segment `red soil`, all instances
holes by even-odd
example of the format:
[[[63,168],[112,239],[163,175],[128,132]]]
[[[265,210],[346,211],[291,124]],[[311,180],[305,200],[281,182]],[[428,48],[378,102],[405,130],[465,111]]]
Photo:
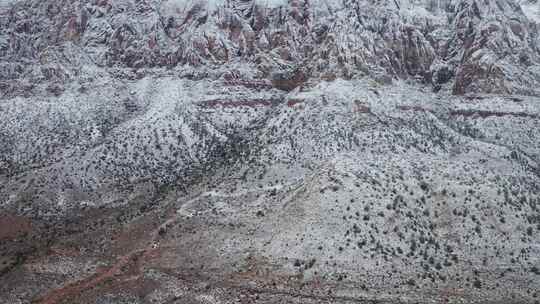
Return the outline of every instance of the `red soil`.
[[[259,106],[266,107],[270,107],[275,101],[268,99],[260,99],[240,100],[218,99],[204,101],[199,105],[206,107],[214,108],[217,107],[235,108],[236,107],[255,107]]]
[[[404,111],[413,111],[424,112],[428,112],[430,111],[426,109],[419,106],[411,106],[405,105],[403,106],[397,106],[398,109]]]
[[[18,216],[4,215],[0,217],[0,240],[6,239],[10,239],[15,238],[31,231],[31,222],[29,219]]]
[[[287,103],[287,104],[289,107],[293,107],[298,104],[304,103],[304,100],[298,99],[290,99]]]
[[[476,118],[500,117],[508,116],[517,117],[529,118],[536,119],[540,118],[540,116],[533,114],[526,113],[520,112],[501,112],[497,111],[477,110],[455,110],[450,112],[450,115],[455,116],[460,116]]]

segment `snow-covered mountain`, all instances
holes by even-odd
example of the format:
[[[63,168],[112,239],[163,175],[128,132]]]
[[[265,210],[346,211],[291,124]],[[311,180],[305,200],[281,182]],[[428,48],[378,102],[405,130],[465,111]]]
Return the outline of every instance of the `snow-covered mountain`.
[[[437,86],[448,81],[454,93],[461,94],[469,92],[537,94],[538,70],[538,31],[534,19],[529,20],[534,4],[525,4],[527,15],[515,1],[319,1],[194,1],[123,1],[16,1],[2,10],[1,56],[3,60],[2,77],[5,95],[12,96],[23,92],[20,80],[38,84],[44,80],[63,83],[90,72],[85,69],[113,67],[140,69],[161,67],[170,69],[181,66],[214,68],[237,63],[244,64],[255,72],[259,78],[286,77],[337,77],[350,78],[366,76],[385,79],[412,78]]]
[[[540,131],[538,2],[526,0],[213,0],[55,0],[0,1],[0,253],[0,303],[364,303],[534,303],[540,299]]]

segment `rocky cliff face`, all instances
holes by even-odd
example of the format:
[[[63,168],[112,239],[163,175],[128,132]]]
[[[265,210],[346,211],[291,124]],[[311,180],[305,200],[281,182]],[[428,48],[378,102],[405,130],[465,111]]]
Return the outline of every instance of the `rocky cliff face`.
[[[135,0],[39,1],[0,1],[0,296],[0,303],[329,303],[376,302],[399,303],[534,303],[539,300],[540,277],[540,134],[538,8],[536,1],[491,0],[475,1],[447,0],[275,0],[165,1]]]
[[[159,67],[170,68],[181,66],[204,67],[229,65],[234,62],[242,62],[256,70],[260,78],[279,77],[273,74],[294,78],[294,73],[303,73],[304,77],[351,78],[366,75],[383,80],[414,78],[437,86],[450,81],[453,93],[462,94],[469,92],[537,94],[534,88],[538,81],[538,32],[536,23],[528,19],[517,2],[508,1],[298,1],[268,3],[264,1],[75,1],[17,1],[2,7],[1,57],[3,61],[2,82],[4,94],[22,94],[25,80],[33,85],[44,80],[58,84],[48,89],[53,93],[63,89],[63,83],[85,73],[84,67],[149,69]],[[291,79],[290,89],[298,82]]]

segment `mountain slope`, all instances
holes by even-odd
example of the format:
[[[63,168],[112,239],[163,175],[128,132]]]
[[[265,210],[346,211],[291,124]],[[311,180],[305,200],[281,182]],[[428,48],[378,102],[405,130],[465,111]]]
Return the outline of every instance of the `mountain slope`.
[[[134,1],[22,1],[0,3],[0,198],[0,303],[440,303],[535,303],[539,298],[540,234],[540,104],[537,96],[538,34],[536,21],[530,18],[534,3],[505,0],[471,1],[307,1]]]

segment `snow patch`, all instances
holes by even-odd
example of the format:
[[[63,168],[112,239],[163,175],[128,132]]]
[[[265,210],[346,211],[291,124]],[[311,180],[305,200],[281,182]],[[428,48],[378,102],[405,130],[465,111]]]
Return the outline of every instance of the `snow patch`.
[[[200,5],[201,7],[205,7],[210,10],[214,10],[220,7],[226,6],[227,2],[226,0],[170,0],[166,1],[166,5],[170,5],[178,7],[190,7],[196,5]],[[260,6],[263,6],[269,8],[275,8],[287,5],[288,1],[286,0],[255,0],[254,3]]]
[[[540,23],[540,5],[537,1],[525,0],[527,1],[522,1],[521,6],[522,9],[524,13],[529,20],[534,22],[536,23]]]

